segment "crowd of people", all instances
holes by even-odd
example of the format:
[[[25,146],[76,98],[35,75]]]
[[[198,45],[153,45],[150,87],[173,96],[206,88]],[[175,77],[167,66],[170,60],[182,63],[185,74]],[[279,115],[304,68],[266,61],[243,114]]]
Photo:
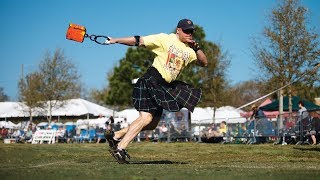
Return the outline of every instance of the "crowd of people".
[[[320,144],[320,117],[319,113],[315,112],[308,112],[304,106],[303,102],[301,100],[298,105],[300,109],[297,113],[290,116],[285,116],[284,119],[282,129],[278,124],[277,120],[272,122],[272,119],[268,119],[262,110],[257,107],[256,105],[252,105],[251,109],[252,111],[252,116],[244,123],[232,124],[228,124],[224,121],[217,124],[213,123],[203,129],[200,135],[202,142],[215,143],[235,142],[239,143],[254,144],[258,144],[270,142],[274,142],[276,144],[298,144],[300,143],[313,145]]]
[[[192,128],[188,128],[182,114],[176,113],[174,117],[161,117],[162,120],[154,130],[143,131],[138,134],[135,139],[137,141],[145,141],[162,142],[175,141],[184,142],[193,140],[198,141],[199,137],[202,142],[215,143],[236,141],[244,143],[264,143],[278,140],[278,143],[287,143],[294,144],[300,141],[314,145],[318,144],[320,141],[319,133],[320,129],[320,121],[319,114],[305,111],[303,107],[303,103],[299,103],[300,111],[294,118],[285,117],[283,123],[283,129],[277,130],[278,127],[277,122],[267,119],[261,110],[255,106],[252,106],[253,114],[251,118],[245,123],[229,124],[225,121],[218,123],[213,123],[207,126],[196,136]],[[93,142],[97,143],[106,142],[105,133],[108,125],[112,124],[112,129],[116,131],[126,128],[130,125],[126,120],[114,122],[113,117],[110,117],[106,124],[82,126],[60,124],[55,120],[46,126],[41,126],[35,124],[30,121],[26,122],[23,126],[10,128],[0,127],[0,139],[11,139],[16,142],[27,143],[31,143],[33,136],[37,130],[42,129],[51,130],[55,130],[55,141],[61,143],[72,143]]]
[[[37,125],[31,122],[32,121],[27,121],[19,126],[15,126],[11,128],[5,127],[1,127],[0,134],[0,138],[4,140],[5,139],[9,139],[13,140],[18,143],[31,143],[34,135],[37,130],[54,130],[55,134],[55,142],[69,143],[76,142],[83,142],[87,141],[99,143],[105,139],[104,134],[107,124],[109,124],[109,120],[106,124],[100,125],[95,125],[95,124],[88,126],[78,126],[74,124],[68,124],[58,123],[57,120],[52,120],[54,121],[49,124],[44,123],[44,126],[40,123]],[[123,122],[122,120],[116,124],[114,124],[114,128],[123,128],[129,126],[125,117]],[[113,119],[112,115],[109,119]]]
[[[28,122],[28,123],[24,128],[18,127],[9,128],[2,126],[0,132],[0,138],[4,140],[5,139],[13,139],[17,142],[31,142],[33,134],[34,134],[36,130],[36,126],[32,125],[34,124]]]
[[[126,118],[121,121],[114,122],[114,118],[112,116],[103,124],[79,125],[74,125],[77,123],[69,124],[65,124],[58,122],[54,120],[49,124],[43,123],[35,124],[30,121],[26,121],[22,126],[10,128],[1,127],[0,134],[0,140],[9,139],[13,140],[17,143],[32,143],[33,136],[37,130],[55,130],[55,143],[76,143],[91,142],[100,143],[106,141],[105,137],[105,133],[107,129],[111,127],[114,130],[118,131],[129,126]],[[184,123],[178,125],[172,121],[168,122],[163,120],[159,124],[157,128],[153,130],[140,132],[135,139],[137,141],[151,141],[155,142],[162,141],[168,141],[168,137],[172,141],[189,141],[191,136],[190,132],[187,128]]]

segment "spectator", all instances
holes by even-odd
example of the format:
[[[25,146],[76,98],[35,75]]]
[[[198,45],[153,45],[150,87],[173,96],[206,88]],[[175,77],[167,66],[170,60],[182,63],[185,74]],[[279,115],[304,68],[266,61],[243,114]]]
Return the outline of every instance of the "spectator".
[[[299,112],[299,116],[298,120],[299,118],[297,125],[298,123],[298,127],[300,134],[300,139],[299,143],[304,143],[304,137],[305,137],[304,135],[308,132],[307,128],[310,124],[309,114],[307,110],[304,106],[304,105],[303,101],[299,101],[298,103],[299,109],[298,114]]]
[[[24,138],[25,142],[32,142],[33,133],[32,128],[32,124],[30,124],[27,129],[25,133],[25,134]]]
[[[65,142],[66,133],[65,135],[66,131],[66,129],[62,126],[61,125],[56,133],[56,139],[57,137],[56,141],[59,142]]]
[[[162,122],[162,124],[159,128],[159,139],[160,141],[165,140],[163,139],[167,137],[168,129],[166,126],[166,123],[164,122]]]
[[[18,128],[14,128],[14,131],[12,135],[12,138],[16,139],[16,142],[19,142],[21,137],[21,133],[19,129]]]
[[[317,117],[313,117],[311,121],[311,131],[309,133],[312,141],[312,145],[316,145],[317,143],[317,134],[319,134],[320,130],[320,118],[316,116]]]
[[[72,129],[66,130],[67,136],[67,143],[70,143],[72,139],[76,136],[76,129],[74,126]]]
[[[1,130],[0,137],[1,135],[1,139],[3,139],[7,138],[8,133],[8,129],[3,126]]]
[[[218,131],[217,130],[217,128],[215,124],[216,123],[212,123],[210,127],[208,129],[208,134],[205,136],[209,137],[213,137],[214,136],[214,132]]]
[[[97,134],[97,142],[95,143],[99,144],[102,138],[104,138],[104,136],[106,129],[107,128],[110,127],[110,124],[106,124],[106,128],[105,128],[97,126],[96,130]]]
[[[239,122],[238,124],[238,132],[237,136],[239,137],[243,137],[247,131],[246,124],[244,123],[240,124]]]
[[[127,118],[124,118],[124,120],[121,125],[121,129],[127,128],[129,125],[127,121]]]
[[[266,116],[263,111],[254,104],[251,106],[253,113],[251,117],[252,120],[254,120],[253,124],[253,127],[250,127],[254,129],[254,125],[255,125],[255,129],[256,131],[254,132],[255,140],[256,141],[252,143],[265,143],[267,140],[266,134],[271,134],[270,131],[272,131],[272,123],[270,124]],[[259,132],[260,136],[258,138],[258,134]]]
[[[263,111],[254,104],[251,106],[252,111],[253,111],[252,115],[250,119],[253,119],[266,118],[266,117]]]
[[[208,139],[214,137],[222,137],[226,135],[227,129],[226,122],[224,121],[222,121],[219,126],[219,128],[216,127],[214,123],[213,122],[209,128],[208,127],[207,133],[205,133],[203,137]]]
[[[227,130],[226,121],[222,121],[220,124],[219,128],[216,134],[216,136],[225,136],[227,132]]]
[[[121,129],[121,125],[119,121],[118,121],[114,127],[115,132],[116,131],[119,131]]]
[[[303,120],[309,117],[309,113],[308,113],[306,108],[304,107],[304,103],[301,101],[298,102],[299,110],[299,112],[298,110],[300,117],[301,115],[301,119]]]
[[[294,129],[295,125],[295,124],[294,120],[286,117],[284,121],[285,121],[285,129],[289,132]]]

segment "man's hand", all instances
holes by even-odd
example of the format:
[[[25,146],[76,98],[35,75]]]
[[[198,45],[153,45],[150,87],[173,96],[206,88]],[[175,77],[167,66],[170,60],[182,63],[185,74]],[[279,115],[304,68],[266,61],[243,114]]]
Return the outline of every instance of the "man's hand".
[[[194,41],[188,43],[190,48],[192,48],[196,53],[200,48],[200,47],[198,43]]]
[[[115,41],[114,40],[114,39],[110,37],[108,37],[105,42],[106,44],[110,45],[111,44],[115,44],[117,42]]]

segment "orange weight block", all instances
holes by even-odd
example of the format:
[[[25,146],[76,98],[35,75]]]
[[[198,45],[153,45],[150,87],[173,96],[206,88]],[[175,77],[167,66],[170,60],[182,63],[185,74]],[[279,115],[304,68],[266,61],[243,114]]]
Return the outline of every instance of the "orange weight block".
[[[86,35],[86,28],[83,26],[82,26],[75,24],[70,23],[66,34],[66,39],[72,40],[78,42],[82,43],[83,42]]]

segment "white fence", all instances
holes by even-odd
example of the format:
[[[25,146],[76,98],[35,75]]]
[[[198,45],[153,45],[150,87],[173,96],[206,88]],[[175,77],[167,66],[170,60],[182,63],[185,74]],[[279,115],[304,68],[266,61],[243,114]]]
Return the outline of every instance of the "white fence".
[[[55,143],[56,131],[57,130],[37,130],[34,135],[32,142],[32,144],[41,144],[45,143],[49,144],[53,144]]]

